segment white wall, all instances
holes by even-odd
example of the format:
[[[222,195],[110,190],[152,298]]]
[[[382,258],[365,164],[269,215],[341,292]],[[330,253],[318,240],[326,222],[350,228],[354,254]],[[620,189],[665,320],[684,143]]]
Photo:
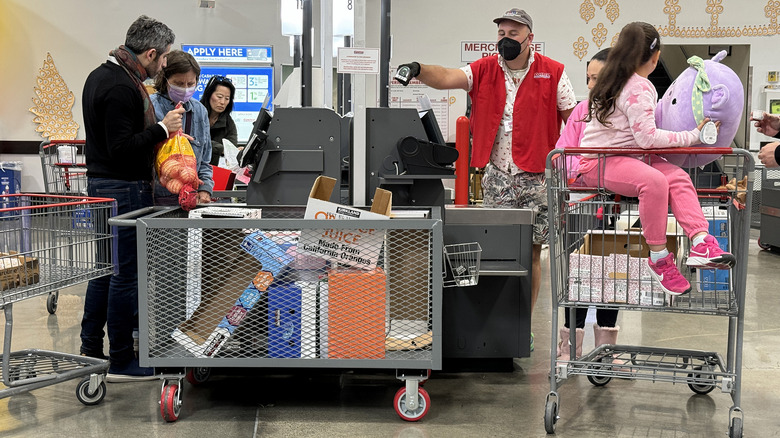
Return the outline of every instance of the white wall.
[[[3,0],[0,16],[0,80],[3,102],[0,108],[0,140],[40,141],[30,109],[37,75],[49,51],[60,73],[77,98],[73,113],[76,121],[82,125],[80,97],[83,82],[89,72],[105,59],[108,52],[123,41],[128,25],[140,14],[150,15],[168,24],[177,35],[176,43],[245,44],[269,44],[275,46],[277,64],[291,64],[287,38],[280,35],[279,4],[278,0],[217,0],[215,9],[200,9],[196,0],[105,0],[84,2],[55,0]],[[460,40],[496,40],[496,26],[491,20],[511,7],[522,7],[533,17],[535,40],[545,42],[546,55],[564,63],[579,98],[586,97],[585,61],[599,49],[592,40],[591,29],[602,22],[608,36],[601,48],[607,47],[623,25],[639,19],[659,26],[669,26],[669,16],[664,13],[665,1],[614,0],[620,14],[612,24],[607,17],[607,1],[590,0],[605,4],[604,8],[595,7],[594,16],[587,24],[580,15],[581,0],[556,0],[476,2],[472,0],[393,0],[391,11],[394,42],[391,66],[414,60],[454,67],[460,66]],[[764,10],[771,2],[760,0],[722,0],[717,24],[735,35],[712,38],[663,37],[661,42],[669,44],[750,44],[754,76],[752,94],[753,105],[759,107],[763,102],[762,88],[769,70],[780,70],[780,36],[736,36],[748,26],[766,28],[771,23]],[[676,24],[678,28],[709,28],[714,17],[706,13],[707,0],[680,0]],[[369,47],[379,47],[379,0],[365,0],[368,19],[366,39]],[[28,191],[42,190],[42,185],[32,184],[41,176],[36,157],[23,157],[26,165],[24,187]],[[574,52],[573,44],[581,35],[590,46],[581,60]],[[377,99],[374,87],[379,77],[368,78],[370,99]],[[21,157],[0,152],[0,160],[17,160]],[[455,100],[465,109],[465,96]],[[319,22],[316,0],[314,26]],[[83,127],[78,137],[83,139]],[[315,58],[320,51],[315,47]]]

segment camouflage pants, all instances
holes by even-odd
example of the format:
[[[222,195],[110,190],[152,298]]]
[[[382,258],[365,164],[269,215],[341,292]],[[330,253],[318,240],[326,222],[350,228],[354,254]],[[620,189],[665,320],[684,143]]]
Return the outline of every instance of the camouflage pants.
[[[535,222],[533,228],[533,244],[544,244],[548,242],[549,233],[547,195],[544,173],[521,173],[513,175],[502,171],[489,162],[485,168],[482,180],[483,206],[493,208],[529,208],[535,210]]]

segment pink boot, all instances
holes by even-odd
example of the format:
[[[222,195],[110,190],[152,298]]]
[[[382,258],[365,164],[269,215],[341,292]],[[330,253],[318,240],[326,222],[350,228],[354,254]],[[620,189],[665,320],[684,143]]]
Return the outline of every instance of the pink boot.
[[[570,344],[569,340],[570,334],[570,329],[563,326],[560,330],[560,340],[557,349],[557,358],[560,360],[566,361],[570,360]],[[578,327],[575,332],[576,342],[575,350],[577,358],[582,355],[582,347],[584,336],[584,330]]]
[[[615,345],[617,342],[617,338],[620,328],[619,326],[611,327],[602,327],[595,323],[593,324],[595,343],[595,347],[597,348],[602,345]],[[622,365],[627,362],[613,358],[612,363],[618,365]],[[617,371],[629,371],[629,369],[613,368]]]

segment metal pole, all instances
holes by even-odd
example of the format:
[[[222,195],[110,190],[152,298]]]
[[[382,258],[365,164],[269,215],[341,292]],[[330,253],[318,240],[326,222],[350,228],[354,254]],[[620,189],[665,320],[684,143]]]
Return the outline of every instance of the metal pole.
[[[380,80],[379,87],[380,107],[389,107],[389,74],[391,51],[390,22],[391,4],[391,0],[381,0],[380,7],[380,53],[379,68]]]
[[[302,38],[302,58],[301,62],[302,70],[302,84],[301,103],[302,107],[312,107],[312,73],[313,51],[313,43],[312,39],[313,31],[312,8],[312,4],[311,0],[303,0],[303,15]]]
[[[352,87],[351,74],[347,73],[348,74],[343,74],[343,92],[344,94],[342,100],[343,110],[342,114],[346,114],[353,111],[352,102]],[[352,47],[352,36],[344,36],[344,47]]]

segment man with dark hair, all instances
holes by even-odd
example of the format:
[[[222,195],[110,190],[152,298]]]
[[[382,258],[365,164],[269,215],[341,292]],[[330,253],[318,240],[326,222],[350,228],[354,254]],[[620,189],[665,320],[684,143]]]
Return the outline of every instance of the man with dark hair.
[[[502,208],[532,208],[536,213],[533,235],[531,305],[532,312],[539,293],[541,282],[541,248],[548,240],[547,198],[544,174],[547,154],[554,148],[562,126],[577,103],[571,84],[562,64],[533,51],[533,22],[528,12],[514,7],[492,21],[497,24],[497,55],[485,57],[459,69],[413,62],[399,66],[400,83],[407,85],[413,76],[425,84],[437,89],[462,89],[468,92],[471,99],[470,127],[472,136],[471,167],[484,167],[482,182],[483,206]],[[530,345],[533,352],[533,332]]]
[[[85,83],[82,96],[83,117],[86,135],[86,159],[89,196],[114,198],[117,202],[118,215],[153,205],[152,194],[153,168],[155,145],[181,128],[183,108],[168,112],[162,121],[156,122],[154,107],[142,81],[155,76],[166,64],[166,57],[176,37],[168,26],[142,14],[128,29],[125,43],[110,52],[108,60],[91,72]],[[103,357],[103,327],[107,324],[110,364],[108,382],[154,379],[154,369],[140,367],[134,352],[133,332],[138,326],[138,289],[136,245],[136,233],[133,227],[119,227],[116,252],[118,273],[90,281],[86,293],[81,334],[81,354],[93,357]]]

